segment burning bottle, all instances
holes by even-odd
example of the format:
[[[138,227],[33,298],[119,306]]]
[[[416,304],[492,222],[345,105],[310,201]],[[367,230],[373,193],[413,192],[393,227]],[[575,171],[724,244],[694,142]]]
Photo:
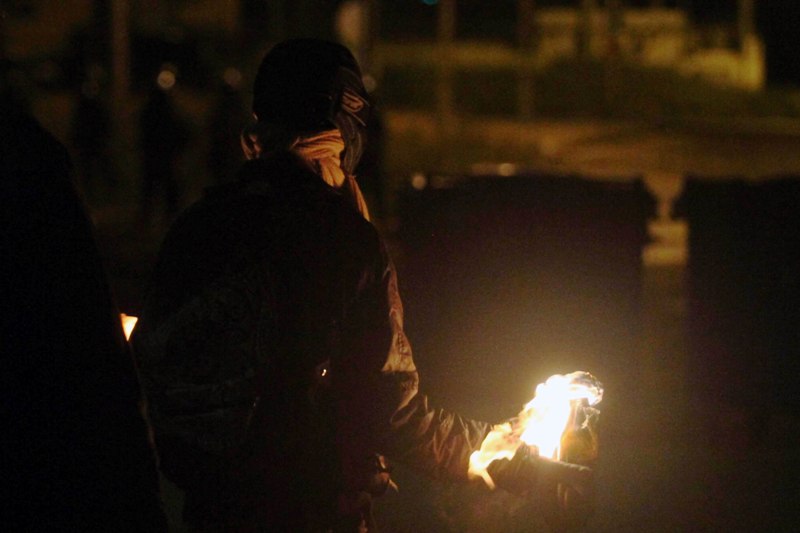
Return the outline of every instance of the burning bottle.
[[[484,440],[479,451],[474,452],[470,458],[470,474],[476,477],[482,477],[491,488],[493,484],[485,468],[494,460],[512,458],[520,445],[525,444],[536,449],[539,456],[551,459],[567,460],[567,456],[591,463],[597,455],[596,426],[600,411],[592,407],[602,401],[603,391],[601,383],[588,372],[577,371],[570,374],[552,376],[544,383],[538,385],[533,399],[527,403],[516,418],[494,427]]]
[[[597,429],[600,414],[599,410],[589,405],[586,398],[578,400],[572,400],[569,419],[560,440],[558,460],[570,463],[593,467],[599,454],[599,447]]]
[[[470,458],[469,475],[482,478],[492,489],[496,485],[488,470],[495,470],[493,475],[498,476],[497,464],[504,464],[503,478],[530,477],[532,483],[520,483],[529,486],[538,485],[546,520],[554,532],[576,531],[584,525],[592,511],[591,469],[598,456],[597,424],[600,411],[594,407],[602,400],[603,390],[601,383],[589,373],[580,371],[565,375],[555,375],[536,387],[536,395],[523,409],[516,418],[495,427],[484,440],[479,451],[474,452]],[[527,489],[516,491],[523,495]],[[568,478],[572,483],[563,483]]]
[[[571,400],[570,416],[560,440],[558,461],[594,468],[599,452],[597,428],[600,411],[590,405],[587,398]],[[593,511],[594,498],[592,482],[579,487],[562,484],[557,485],[553,501],[544,507],[545,519],[552,531],[558,533],[564,533],[578,531],[583,528]],[[602,393],[602,386],[588,373],[583,379],[592,380],[587,385],[594,388]]]

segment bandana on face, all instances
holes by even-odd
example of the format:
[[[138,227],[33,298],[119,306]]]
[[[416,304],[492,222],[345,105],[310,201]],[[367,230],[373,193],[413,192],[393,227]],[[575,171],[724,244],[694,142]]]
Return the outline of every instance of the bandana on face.
[[[340,167],[347,173],[354,173],[366,144],[366,128],[371,110],[369,96],[364,86],[360,69],[355,58],[348,49],[337,43],[316,39],[291,39],[277,44],[264,56],[254,80],[252,109],[257,120],[285,128],[299,135],[338,129],[345,144],[345,149],[340,155]]]
[[[333,129],[306,136],[291,138],[279,129],[271,128],[267,125],[256,122],[245,129],[241,138],[242,146],[247,159],[258,159],[282,147],[297,155],[328,185],[342,192],[365,219],[370,220],[368,207],[354,176],[344,171],[341,164],[341,155],[345,148],[345,143],[338,129]]]

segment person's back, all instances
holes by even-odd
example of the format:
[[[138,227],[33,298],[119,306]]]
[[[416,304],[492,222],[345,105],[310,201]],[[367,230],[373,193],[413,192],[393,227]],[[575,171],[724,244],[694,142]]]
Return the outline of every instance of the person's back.
[[[187,491],[187,521],[198,523],[224,523],[233,528],[239,516],[259,523],[299,530],[321,529],[335,514],[337,463],[333,406],[325,399],[327,363],[336,350],[344,309],[356,297],[359,279],[376,259],[377,239],[371,227],[348,203],[309,171],[289,153],[246,164],[237,182],[211,190],[205,198],[181,216],[166,238],[149,290],[150,295],[133,338],[153,407],[151,416],[157,428],[157,443],[167,474]],[[225,386],[207,402],[193,403],[196,396],[223,382]],[[181,371],[184,390],[176,395],[169,372]],[[199,423],[204,426],[203,442],[192,438]],[[199,451],[194,459],[186,455],[187,448]],[[169,353],[162,352],[161,343],[169,344]]]

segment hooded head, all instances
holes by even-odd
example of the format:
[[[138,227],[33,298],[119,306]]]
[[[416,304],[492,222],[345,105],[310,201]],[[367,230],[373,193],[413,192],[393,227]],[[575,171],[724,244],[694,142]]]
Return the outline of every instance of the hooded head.
[[[263,59],[256,76],[253,91],[253,111],[259,123],[274,125],[293,134],[312,134],[335,128],[339,130],[346,148],[341,156],[341,166],[346,173],[352,174],[363,152],[365,141],[366,124],[369,117],[370,107],[368,96],[363,84],[359,67],[353,55],[344,47],[335,43],[314,39],[292,39],[278,44],[271,49]]]

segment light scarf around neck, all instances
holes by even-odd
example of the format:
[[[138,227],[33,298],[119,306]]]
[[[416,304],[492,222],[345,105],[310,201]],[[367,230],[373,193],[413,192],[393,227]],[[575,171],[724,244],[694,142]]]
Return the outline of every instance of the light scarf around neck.
[[[279,147],[282,143],[287,150],[297,155],[327,184],[343,193],[366,220],[371,220],[366,202],[354,176],[345,172],[341,167],[340,155],[346,148],[339,129],[332,129],[307,136],[302,136],[277,144]],[[269,145],[276,146],[275,141],[269,143],[268,139],[275,136],[266,135],[257,122],[242,133],[242,146],[247,158],[252,159],[262,158],[275,151]]]

